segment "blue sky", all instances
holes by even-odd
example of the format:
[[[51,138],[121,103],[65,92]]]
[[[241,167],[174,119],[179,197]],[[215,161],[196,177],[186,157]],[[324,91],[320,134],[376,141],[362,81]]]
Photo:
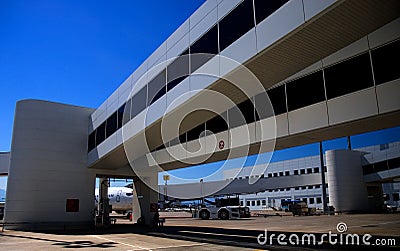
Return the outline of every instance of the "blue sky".
[[[96,108],[170,35],[202,4],[204,0],[135,1],[125,0],[112,1],[96,0],[75,1],[69,0],[2,0],[0,4],[0,84],[2,91],[0,95],[0,151],[9,151],[10,147],[15,104],[18,100],[32,98]]]
[[[24,99],[41,99],[64,103],[96,108],[177,28],[206,0],[133,1],[129,0],[110,1],[96,0],[75,1],[69,0],[2,0],[0,4],[0,86],[2,90],[0,97],[0,151],[10,151],[15,102]],[[359,138],[354,137],[354,147],[372,143],[399,140],[400,129],[396,128],[388,132]],[[318,154],[318,148],[315,144],[300,148],[290,149],[278,152],[273,156],[275,160]],[[192,176],[199,171],[194,168],[176,171],[181,178]],[[342,148],[346,146],[344,138],[326,144],[327,149],[331,146]],[[202,172],[213,172],[221,163],[214,163],[202,167]],[[5,186],[4,178],[0,178],[0,189]],[[246,164],[251,164],[252,156]]]

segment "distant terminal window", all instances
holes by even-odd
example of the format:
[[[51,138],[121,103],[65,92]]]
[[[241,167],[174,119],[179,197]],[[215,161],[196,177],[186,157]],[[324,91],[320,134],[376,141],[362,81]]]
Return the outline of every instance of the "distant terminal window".
[[[314,204],[315,203],[315,199],[313,198],[309,198],[309,204]]]
[[[321,197],[317,197],[316,200],[317,204],[323,203],[322,202],[322,198]]]
[[[289,176],[290,174],[290,172],[289,171],[285,171],[285,176]]]
[[[260,206],[261,205],[261,201],[259,200],[257,200],[257,206]]]
[[[400,199],[399,193],[394,193],[392,194],[393,198],[393,201],[399,201]]]
[[[250,201],[247,201],[246,205],[249,206],[250,206]]]
[[[311,174],[312,172],[312,168],[307,168],[307,174]]]
[[[299,171],[298,170],[294,170],[294,175],[298,175],[299,173]]]
[[[306,170],[304,169],[300,169],[300,174],[305,174]]]
[[[315,173],[319,173],[319,167],[315,167],[313,168],[314,172]]]

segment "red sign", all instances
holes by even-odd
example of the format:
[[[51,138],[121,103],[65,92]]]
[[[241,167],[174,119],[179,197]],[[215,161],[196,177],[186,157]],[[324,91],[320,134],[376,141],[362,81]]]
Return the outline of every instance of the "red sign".
[[[224,145],[224,140],[220,140],[218,146],[220,150],[224,149],[225,143]]]
[[[156,203],[151,203],[150,206],[150,212],[158,212],[158,204]]]

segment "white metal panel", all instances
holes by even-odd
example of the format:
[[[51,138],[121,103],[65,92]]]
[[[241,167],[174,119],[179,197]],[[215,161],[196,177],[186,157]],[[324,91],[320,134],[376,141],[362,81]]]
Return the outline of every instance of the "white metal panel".
[[[289,135],[288,128],[288,121],[287,114],[285,113],[277,116],[275,116],[276,122],[277,133],[277,137],[280,137]]]
[[[188,159],[192,158],[199,157],[205,154],[205,139],[204,137],[197,140],[194,140],[186,143],[187,151],[187,157]]]
[[[118,104],[118,99],[117,99],[112,103],[108,102],[107,107],[107,117],[111,116],[119,107]]]
[[[244,0],[222,0],[218,5],[218,21],[226,15],[240,3]]]
[[[186,147],[186,143],[181,144],[183,145],[175,145],[168,148],[168,150],[171,156],[171,160],[181,160],[186,159],[187,156],[186,155],[187,148]]]
[[[112,150],[116,148],[117,138],[116,134],[114,132],[114,134],[104,140],[101,144],[97,146],[97,150],[99,157],[100,158],[104,156],[108,153],[112,151]]]
[[[165,95],[163,96],[151,105],[149,107],[146,116],[146,126],[150,125],[162,117],[163,117],[166,111],[166,101],[167,99]]]
[[[206,88],[218,79],[218,78],[213,76],[197,75],[192,75],[190,78],[190,88],[191,92],[194,91],[200,91]],[[192,95],[195,95],[195,92],[193,92]]]
[[[198,76],[209,76],[216,80],[216,78],[219,78],[220,74],[220,60],[224,60],[220,58],[222,57],[216,56],[214,57],[208,61],[193,73],[192,72],[192,77],[193,75],[195,80]],[[206,81],[203,86],[204,89],[209,86],[208,85]],[[200,58],[202,57],[201,55]]]
[[[192,29],[196,26],[212,11],[217,8],[217,1],[215,0],[207,0],[204,4],[199,7],[190,17],[190,29]]]
[[[188,19],[170,36],[167,40],[167,50],[168,50],[172,47],[185,36],[189,33],[189,19]]]
[[[190,40],[189,39],[189,33],[188,33],[185,35],[178,41],[173,45],[172,46],[168,46],[167,57],[168,60],[176,57],[179,55],[189,47]]]
[[[191,44],[194,42],[209,30],[217,21],[217,9],[214,9],[203,18],[196,26],[192,27],[192,25],[191,24],[190,35],[190,42]]]
[[[292,0],[283,6],[278,10],[271,15],[256,26],[257,42],[257,51],[259,52],[263,50],[289,33],[299,26],[304,23],[303,5],[301,0]]]
[[[378,85],[376,88],[378,103],[379,108],[379,112],[382,113],[393,111],[400,110],[400,79],[396,79],[398,80],[391,81],[384,84]]]
[[[240,63],[243,63],[252,57],[257,53],[256,44],[256,38],[255,27],[248,32],[233,43],[224,50],[221,53],[222,56],[225,56],[234,60]]]
[[[167,150],[168,149],[162,149],[156,152],[155,160],[158,162],[155,164],[159,164],[166,163],[170,162],[170,158],[171,159],[169,154]]]
[[[126,124],[124,125],[123,130],[123,139],[129,139],[137,135],[137,134],[145,129],[145,121],[146,117],[147,109],[146,109],[140,113],[132,119]]]
[[[306,131],[328,126],[328,119],[327,106],[325,101],[316,104],[292,111],[288,113],[289,127],[289,133],[292,134],[298,133]]]
[[[334,99],[328,100],[328,107],[329,121],[330,125],[346,122],[359,119],[370,116],[377,115],[378,111],[376,99],[375,92],[374,88],[369,88],[358,92],[339,97]]]
[[[147,75],[148,67],[146,61],[139,66],[131,76],[131,79],[133,88],[133,92],[135,92],[135,93],[139,90],[145,85],[147,84],[146,79],[147,81]]]
[[[99,114],[95,120],[93,122],[93,127],[96,128],[101,124],[107,119],[107,112],[105,110],[100,114]],[[99,110],[98,108],[96,111]]]
[[[122,130],[123,129],[118,129],[115,134],[116,134],[116,145],[118,146],[122,144],[123,143]]]
[[[147,80],[150,82],[152,80],[161,72],[166,68],[166,58],[164,58],[162,62],[160,62],[157,64],[153,65],[153,66],[148,68],[147,75]],[[135,87],[133,92],[134,94],[135,92]],[[166,79],[165,80],[166,82]]]
[[[398,18],[393,21],[389,23],[377,30],[368,35],[369,43],[371,49],[386,43],[395,39],[400,38],[400,18]]]
[[[274,116],[273,116],[256,122],[256,141],[261,142],[261,141],[265,141],[275,139],[277,133],[276,120]]]
[[[322,0],[324,1],[318,0],[303,0],[304,8],[304,13],[306,22],[307,21],[316,15],[320,13],[324,10],[329,7],[334,3],[337,1],[335,0]]]
[[[241,126],[230,129],[230,147],[233,148],[249,145],[251,139],[255,140],[255,129],[254,125],[253,127],[246,125],[242,125],[244,126]]]
[[[367,37],[363,37],[363,38],[340,50],[323,59],[323,63],[324,67],[328,66],[348,58],[366,51],[368,50],[368,41]]]

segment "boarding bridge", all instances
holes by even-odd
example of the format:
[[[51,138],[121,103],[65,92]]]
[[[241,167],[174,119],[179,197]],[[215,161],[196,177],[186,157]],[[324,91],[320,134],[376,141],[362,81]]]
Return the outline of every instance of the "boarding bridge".
[[[234,155],[235,158],[272,149],[270,144],[263,150],[262,144],[271,141],[276,150],[400,125],[399,114],[399,78],[382,83],[371,83],[348,91],[329,89],[335,87],[335,82],[321,82],[322,98],[305,105],[297,103],[295,99],[309,98],[306,93],[313,93],[313,89],[307,89],[307,77],[311,72],[321,76],[327,80],[329,74],[335,75],[334,65],[360,54],[363,61],[375,48],[398,38],[398,1],[389,1],[384,3],[373,1],[327,1],[312,12],[307,12],[311,1],[290,1],[277,10],[276,15],[269,17],[220,53],[243,64],[255,74],[265,89],[280,85],[284,93],[281,100],[285,103],[283,111],[279,111],[279,104],[270,97],[275,116],[261,115],[258,121],[226,130],[215,135],[202,137],[202,139],[185,142],[178,147],[164,145],[175,138],[163,138],[161,131],[163,119],[168,118],[173,121],[183,120],[182,124],[170,124],[168,128],[179,128],[179,137],[212,119],[215,113],[198,109],[209,103],[210,97],[206,90],[213,90],[231,99],[235,104],[239,104],[247,98],[257,101],[257,92],[248,97],[227,81],[207,76],[203,77],[191,75],[127,122],[113,134],[106,138],[88,152],[88,168],[108,170],[106,169],[129,168],[129,162],[149,166],[161,165],[165,170],[180,168],[188,166],[187,162],[205,163],[226,159],[231,150],[244,147],[249,149]],[[92,121],[90,132],[103,133],[102,127],[119,106],[125,104],[131,89],[134,93],[143,90],[137,85],[144,85],[141,77],[146,71],[142,66],[100,107],[91,115]],[[218,72],[224,72],[235,80],[240,79],[231,68],[227,70],[217,62],[224,60],[218,57],[210,60],[197,70],[201,73],[208,73],[208,69],[216,67]],[[157,58],[167,57],[169,50],[168,43],[159,48],[144,64],[150,65],[155,64]],[[293,23],[284,25],[278,35],[271,30],[282,17],[293,16],[299,14],[299,20],[288,20]],[[175,97],[187,91],[192,92],[172,105]],[[210,0],[200,10],[213,9]],[[226,111],[219,107],[212,107],[223,116]],[[202,143],[207,146],[197,152],[198,145]],[[262,38],[264,32],[274,34],[267,38]],[[254,41],[255,48],[248,48],[249,41]],[[217,15],[215,22],[207,21],[205,26],[210,26],[218,20]],[[227,118],[229,128],[235,122]],[[188,26],[186,31],[191,34],[192,30]],[[242,48],[240,56],[237,48]],[[242,79],[238,83],[246,84]],[[209,10],[211,17],[214,10]],[[347,67],[346,61],[342,67]],[[347,61],[350,65],[355,62]]]

